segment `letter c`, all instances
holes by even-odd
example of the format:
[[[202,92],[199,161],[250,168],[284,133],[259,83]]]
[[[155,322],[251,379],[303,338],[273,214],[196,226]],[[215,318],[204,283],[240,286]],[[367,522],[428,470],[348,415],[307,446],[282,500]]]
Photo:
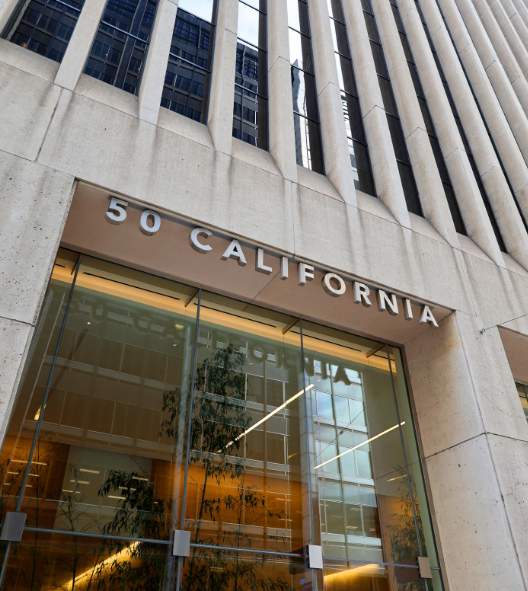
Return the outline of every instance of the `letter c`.
[[[208,237],[212,236],[212,232],[204,228],[196,228],[192,230],[189,239],[190,243],[193,249],[198,252],[203,254],[213,249],[210,245],[200,243],[198,239],[199,236],[204,236]]]

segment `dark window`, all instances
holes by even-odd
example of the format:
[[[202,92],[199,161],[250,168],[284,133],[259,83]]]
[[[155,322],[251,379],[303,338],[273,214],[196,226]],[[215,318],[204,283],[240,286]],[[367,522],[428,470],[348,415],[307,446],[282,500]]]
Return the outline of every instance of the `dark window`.
[[[108,0],[105,11],[93,44],[85,69],[85,73],[133,94],[138,93],[143,66],[148,48],[154,19],[157,7],[157,0]]]
[[[393,92],[380,38],[378,32],[374,13],[373,13],[370,0],[361,0],[371,48],[387,118],[389,128],[397,162],[408,211],[418,215],[423,216],[415,180],[407,150],[404,136]]]
[[[415,91],[429,136],[431,146],[437,167],[442,183],[453,221],[457,232],[465,235],[467,234],[461,213],[456,198],[455,194],[434,127],[427,104],[416,65],[406,35],[405,28],[398,7],[391,1],[392,12],[399,32],[400,41],[402,45]]]
[[[363,127],[362,118],[353,66],[348,43],[348,39],[340,0],[329,0],[328,4],[330,12],[331,25],[334,30],[334,49],[341,91],[341,96],[349,148],[350,161],[354,172],[355,188],[369,194],[375,196],[375,190],[365,133]]]
[[[246,142],[263,149],[268,149],[268,104],[267,81],[266,0],[255,0],[249,5],[244,2],[239,2],[237,54],[236,59],[235,87],[233,127],[233,136]]]
[[[490,203],[475,162],[461,121],[455,106],[454,101],[447,82],[441,65],[422,13],[421,8],[417,0],[415,0],[416,7],[419,15],[438,69],[439,74],[443,82],[445,91],[448,99],[463,143],[476,181],[493,229],[495,235],[500,248],[502,252],[507,252],[507,250]],[[506,179],[508,178],[503,168]],[[493,146],[493,141],[490,135]]]
[[[166,77],[162,97],[161,106],[200,122],[205,123],[209,90],[215,27],[213,23],[201,17],[212,18],[212,1],[211,10],[205,14],[195,15],[179,6],[172,41],[168,62]],[[188,2],[182,5],[192,9],[192,5]]]
[[[31,0],[29,4],[23,3],[21,9],[14,12],[8,24],[6,38],[14,43],[55,61],[61,62],[84,4],[84,0],[75,0],[64,2],[57,0]],[[21,17],[20,12],[26,7]]]
[[[305,0],[289,0],[288,5],[288,17],[291,67],[295,141],[296,147],[297,164],[303,166],[324,175],[324,168],[316,90],[311,45],[311,37],[307,4]]]

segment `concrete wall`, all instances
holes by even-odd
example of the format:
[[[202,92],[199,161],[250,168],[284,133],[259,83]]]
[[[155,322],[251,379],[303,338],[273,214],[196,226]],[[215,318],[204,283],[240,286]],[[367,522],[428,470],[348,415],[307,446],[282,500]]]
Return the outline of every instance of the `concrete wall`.
[[[528,312],[528,240],[512,197],[494,153],[482,139],[483,125],[472,98],[460,105],[468,138],[502,230],[516,258],[499,253],[489,224],[484,228],[469,219],[474,189],[470,182],[463,210],[467,227],[475,228],[468,238],[446,230],[445,208],[430,203],[428,220],[402,211],[402,196],[393,165],[375,171],[376,184],[384,189],[380,200],[353,190],[347,182],[350,173],[333,166],[331,179],[296,166],[292,138],[286,27],[279,0],[270,0],[269,18],[276,28],[270,35],[270,108],[274,115],[270,125],[270,154],[231,138],[232,94],[233,33],[229,18],[237,3],[222,0],[223,38],[215,56],[214,103],[207,127],[159,107],[160,86],[167,56],[162,51],[176,14],[174,1],[160,2],[166,18],[156,33],[163,41],[146,63],[145,86],[139,99],[80,73],[103,5],[95,2],[71,42],[75,50],[61,66],[0,39],[0,276],[3,284],[0,311],[0,429],[3,434],[77,180],[187,219],[222,230],[250,241],[342,272],[453,311],[436,329],[396,340],[404,347],[446,584],[451,591],[528,590],[528,431],[502,341],[496,328],[480,334],[479,330]],[[504,1],[499,26],[493,27],[493,39],[475,47],[465,21],[477,30],[472,14],[486,9],[483,2],[440,0],[456,44],[451,44],[434,0],[423,0],[423,9],[450,83],[457,85],[458,97],[467,86],[457,54],[464,60],[495,139],[523,209],[527,206],[528,169],[510,126],[525,121],[514,81],[508,82],[509,111],[502,113],[494,84],[502,81],[499,58],[491,82],[478,53],[496,46],[511,64],[522,55],[518,40],[526,25]],[[352,52],[365,83],[361,99],[373,162],[393,162],[370,58],[356,45],[365,33],[356,18],[357,34],[350,38]],[[325,128],[342,140],[340,101],[321,99]],[[315,60],[332,50],[327,30],[313,35]],[[506,324],[520,338],[528,337],[528,317]],[[400,3],[408,27],[418,26],[411,3]],[[312,0],[314,15],[326,15],[326,0]],[[335,144],[337,162],[343,162],[343,142]],[[420,47],[421,35],[407,31],[411,41]],[[347,20],[354,15],[349,0],[344,0]],[[392,25],[385,25],[383,36],[394,34]],[[493,13],[485,12],[490,32]],[[404,88],[395,68],[395,83]],[[336,86],[332,71],[327,83]],[[508,42],[516,53],[505,51]]]

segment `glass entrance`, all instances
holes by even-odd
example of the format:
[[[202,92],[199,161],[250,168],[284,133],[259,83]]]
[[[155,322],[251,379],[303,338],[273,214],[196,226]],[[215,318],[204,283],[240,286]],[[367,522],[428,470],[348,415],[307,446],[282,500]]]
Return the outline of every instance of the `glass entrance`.
[[[61,250],[53,271],[0,458],[2,524],[8,511],[28,514],[21,544],[1,543],[2,589],[9,590],[262,590],[314,589],[372,591],[440,591],[442,586],[399,349],[83,255]],[[183,559],[172,556],[172,532],[179,529],[191,531],[190,557]],[[322,545],[325,570],[309,569],[307,545]],[[429,556],[434,579],[420,579],[416,557]]]

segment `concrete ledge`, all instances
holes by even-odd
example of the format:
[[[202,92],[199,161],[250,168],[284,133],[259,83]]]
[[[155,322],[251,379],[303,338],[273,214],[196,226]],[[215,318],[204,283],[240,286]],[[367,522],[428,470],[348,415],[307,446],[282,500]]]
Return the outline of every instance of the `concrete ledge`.
[[[0,61],[8,65],[38,77],[53,83],[60,64],[48,58],[39,55],[29,50],[8,41],[4,39],[0,39]]]

